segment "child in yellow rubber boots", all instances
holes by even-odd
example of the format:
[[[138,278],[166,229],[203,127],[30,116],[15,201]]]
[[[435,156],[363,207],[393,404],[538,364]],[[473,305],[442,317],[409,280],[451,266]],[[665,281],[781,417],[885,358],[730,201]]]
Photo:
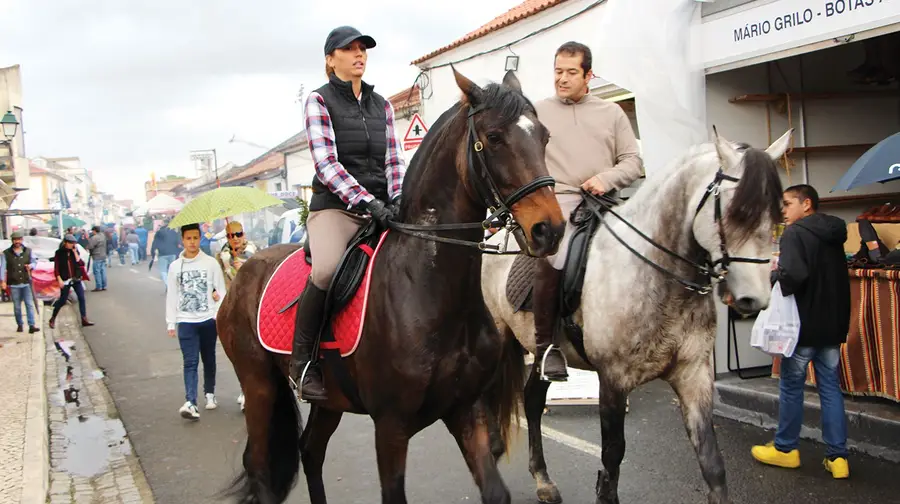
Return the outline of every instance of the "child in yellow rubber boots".
[[[781,360],[779,423],[774,442],[751,448],[752,456],[760,462],[778,467],[795,468],[801,466],[798,447],[803,413],[803,396],[808,364],[812,360],[821,404],[822,436],[827,446],[824,467],[837,479],[848,478],[847,423],[839,377],[840,345],[846,341],[850,316],[850,290],[843,245],[847,237],[846,223],[839,218],[817,213],[819,199],[816,190],[807,184],[788,187],[783,194],[783,212],[787,227],[781,239],[778,264],[772,274],[773,283],[778,281],[784,296],[795,295],[801,325],[798,343],[793,356]]]

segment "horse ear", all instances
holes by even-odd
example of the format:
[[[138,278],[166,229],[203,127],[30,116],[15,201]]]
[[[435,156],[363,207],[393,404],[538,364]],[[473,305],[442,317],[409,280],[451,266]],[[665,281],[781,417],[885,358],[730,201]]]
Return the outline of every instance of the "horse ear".
[[[713,130],[715,139],[714,141],[716,149],[723,171],[728,171],[736,169],[740,162],[740,155],[728,140],[718,134],[714,125]]]
[[[781,158],[790,146],[792,135],[794,129],[790,128],[779,138],[775,141],[766,149],[766,153],[770,156],[772,160],[777,160]]]
[[[504,76],[502,83],[508,87],[522,94],[522,90],[520,82],[513,71],[509,69]]]
[[[482,96],[482,90],[479,86],[457,71],[451,63],[451,68],[453,72],[456,83],[459,88],[463,93],[465,101],[472,105],[476,105],[480,103]]]

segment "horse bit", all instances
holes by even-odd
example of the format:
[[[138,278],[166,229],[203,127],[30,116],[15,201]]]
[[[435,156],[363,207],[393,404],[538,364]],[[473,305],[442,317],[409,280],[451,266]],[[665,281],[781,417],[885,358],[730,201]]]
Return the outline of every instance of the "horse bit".
[[[486,219],[478,223],[466,223],[419,225],[389,221],[389,227],[406,234],[431,241],[464,246],[474,247],[484,253],[506,254],[509,233],[521,233],[521,228],[515,221],[512,214],[511,207],[527,196],[543,187],[553,187],[556,181],[550,176],[540,176],[519,188],[505,198],[501,196],[497,185],[488,169],[484,153],[484,145],[478,138],[474,123],[474,116],[484,110],[483,106],[473,107],[470,104],[467,118],[469,147],[467,151],[467,169],[468,177],[479,197],[490,213]],[[425,233],[439,231],[453,231],[479,229],[483,231],[502,226],[508,231],[506,240],[502,246],[486,243],[486,241],[471,241],[437,236]]]
[[[714,220],[718,230],[721,258],[711,262],[708,252],[705,264],[700,264],[677,253],[655,241],[637,228],[613,210],[609,199],[604,199],[587,192],[583,193],[595,203],[617,218],[651,245],[670,256],[687,264],[696,270],[707,282],[699,283],[681,277],[652,261],[629,245],[617,234],[595,208],[592,210],[603,225],[617,241],[641,260],[678,283],[690,291],[705,295],[712,291],[713,283],[723,281],[728,273],[728,266],[733,263],[743,263],[764,264],[770,262],[769,259],[740,257],[732,257],[727,250],[726,238],[722,216],[722,208],[720,194],[722,181],[739,182],[739,178],[725,174],[720,167],[713,180],[707,187],[695,211],[694,218],[696,218],[712,195],[714,203]]]

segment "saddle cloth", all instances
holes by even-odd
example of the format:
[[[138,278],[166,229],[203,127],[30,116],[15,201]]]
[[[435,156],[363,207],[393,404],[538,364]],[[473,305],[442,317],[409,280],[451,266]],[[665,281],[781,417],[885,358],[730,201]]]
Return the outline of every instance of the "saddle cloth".
[[[269,351],[282,354],[291,354],[297,303],[289,310],[278,312],[300,295],[311,272],[311,266],[306,260],[306,252],[300,248],[283,260],[267,282],[262,295],[257,314],[257,333],[261,344]],[[378,244],[374,250],[366,244],[358,246],[370,258],[361,284],[349,300],[332,318],[332,331],[335,341],[321,341],[320,350],[337,349],[343,357],[347,357],[356,350],[364,328],[364,321],[369,293],[369,287],[375,259],[387,233],[383,233],[379,239]]]

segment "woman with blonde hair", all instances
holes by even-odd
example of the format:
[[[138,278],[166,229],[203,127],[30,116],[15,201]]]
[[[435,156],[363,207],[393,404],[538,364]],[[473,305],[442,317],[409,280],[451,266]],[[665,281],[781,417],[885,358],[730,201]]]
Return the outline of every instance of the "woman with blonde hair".
[[[226,227],[226,234],[227,242],[223,247],[217,257],[218,262],[222,268],[225,278],[226,288],[229,288],[231,283],[244,262],[257,252],[257,247],[251,242],[247,240],[241,223],[237,221],[230,221]]]

